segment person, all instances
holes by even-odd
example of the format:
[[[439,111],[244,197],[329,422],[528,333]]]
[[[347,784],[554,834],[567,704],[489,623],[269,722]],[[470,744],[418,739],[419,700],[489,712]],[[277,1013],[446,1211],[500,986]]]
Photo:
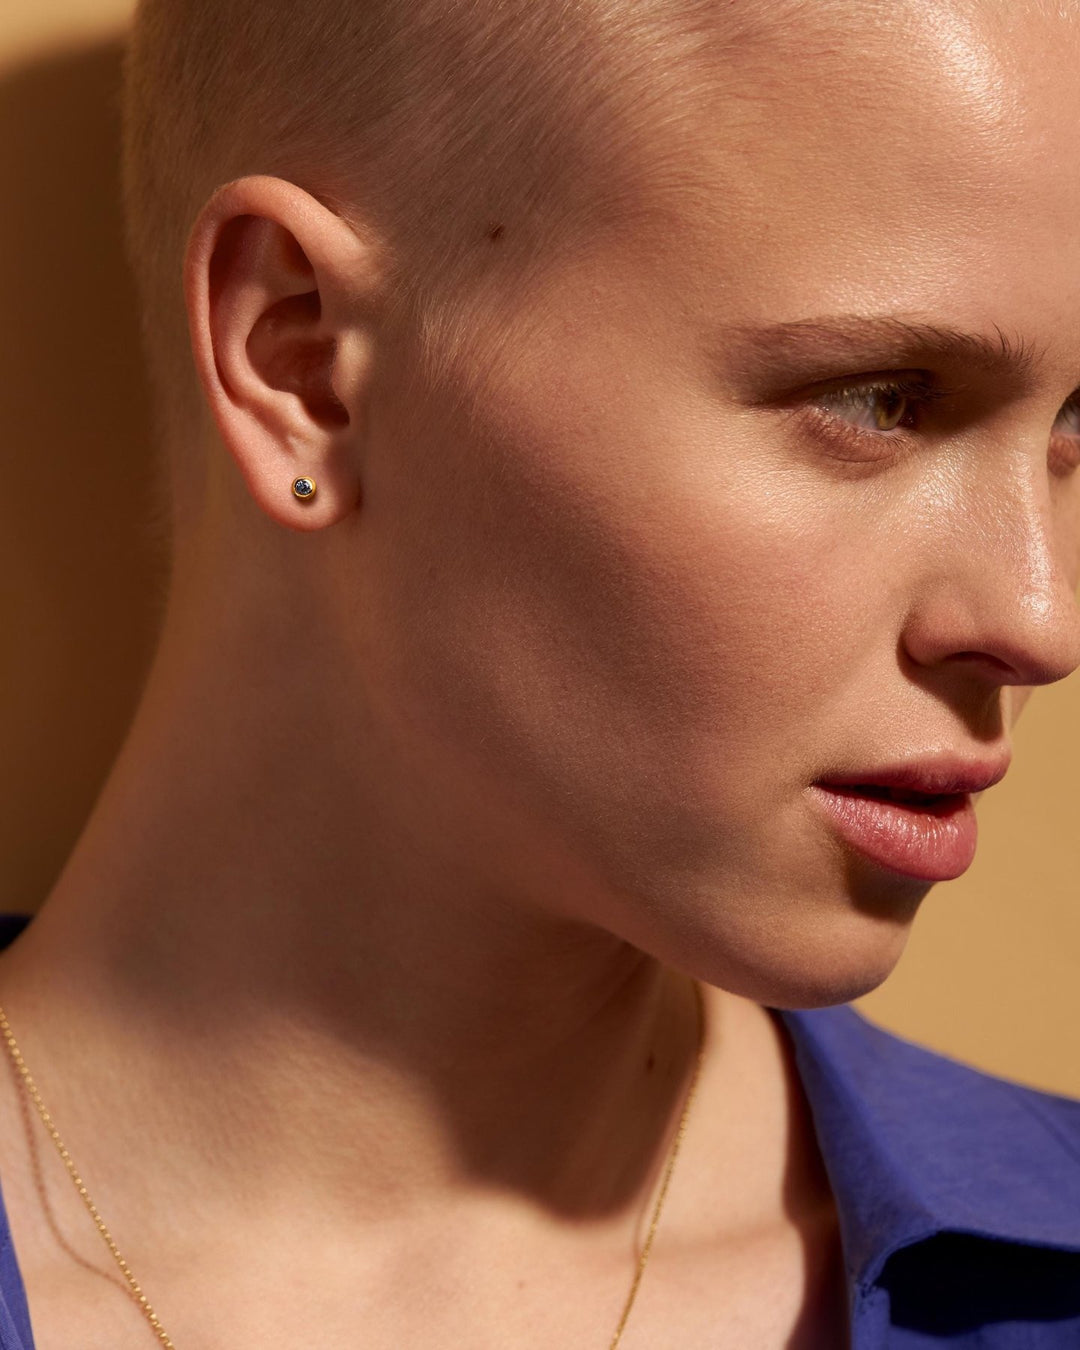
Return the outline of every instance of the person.
[[[126,740],[63,873],[33,918],[9,918],[0,981],[7,1061],[0,1102],[2,1350],[294,1346],[811,1350],[1080,1345],[1080,1102],[990,1075],[877,1028],[849,1005],[894,969],[926,894],[972,862],[975,798],[1003,776],[1024,698],[1080,665],[1079,178],[1074,172],[1080,15],[1049,0],[769,0],[142,0],[125,65],[125,211],[161,439],[160,520],[172,560],[157,652]]]

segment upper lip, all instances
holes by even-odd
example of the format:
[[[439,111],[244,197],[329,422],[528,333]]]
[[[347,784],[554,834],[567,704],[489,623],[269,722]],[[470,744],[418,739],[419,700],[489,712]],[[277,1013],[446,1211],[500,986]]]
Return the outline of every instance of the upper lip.
[[[975,793],[983,791],[999,782],[1005,775],[1011,762],[1008,756],[991,760],[976,760],[953,756],[933,756],[854,772],[832,773],[816,780],[819,785],[836,787],[877,786],[915,792],[933,796]]]

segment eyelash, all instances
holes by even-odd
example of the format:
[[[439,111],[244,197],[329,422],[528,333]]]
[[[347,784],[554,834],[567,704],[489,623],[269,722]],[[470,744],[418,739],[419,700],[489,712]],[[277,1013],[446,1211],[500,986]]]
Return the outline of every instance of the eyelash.
[[[819,430],[841,448],[855,448],[859,453],[859,458],[866,459],[868,450],[872,456],[881,457],[887,442],[907,442],[912,426],[906,424],[908,417],[957,392],[932,384],[923,378],[898,378],[835,386],[817,395],[807,406],[807,411],[817,423]],[[875,396],[900,395],[912,405],[895,428],[873,430],[855,425],[828,411],[827,404],[832,403],[857,408],[871,407]]]
[[[941,387],[924,379],[899,377],[894,379],[878,380],[836,386],[817,395],[806,408],[818,424],[818,430],[842,449],[856,449],[860,460],[883,458],[884,445],[891,442],[907,443],[913,428],[906,421],[939,401],[950,398],[960,391]],[[911,405],[895,428],[873,430],[855,425],[827,411],[827,402],[855,407],[869,407],[875,395],[899,395],[910,401]],[[1051,459],[1051,470],[1061,477],[1080,467],[1080,436],[1063,438],[1071,443],[1069,449]],[[1080,390],[1063,403],[1061,412],[1071,411],[1080,416]]]

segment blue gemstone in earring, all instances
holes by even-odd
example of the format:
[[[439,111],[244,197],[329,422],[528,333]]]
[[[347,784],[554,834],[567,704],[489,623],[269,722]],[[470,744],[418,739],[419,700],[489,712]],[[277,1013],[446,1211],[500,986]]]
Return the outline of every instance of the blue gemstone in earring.
[[[292,488],[294,494],[298,499],[307,500],[314,496],[316,491],[316,484],[314,480],[308,477],[300,477],[294,481]]]

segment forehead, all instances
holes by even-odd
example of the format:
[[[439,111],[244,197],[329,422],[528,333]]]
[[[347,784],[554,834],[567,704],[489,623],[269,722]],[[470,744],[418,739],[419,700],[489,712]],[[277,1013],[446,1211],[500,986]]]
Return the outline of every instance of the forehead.
[[[656,137],[642,136],[651,164],[642,186],[653,216],[641,235],[643,266],[663,258],[665,269],[685,264],[685,293],[716,311],[746,317],[795,318],[802,314],[894,312],[942,315],[977,331],[997,322],[1023,332],[1031,315],[1041,313],[1039,334],[1060,315],[1074,367],[1080,352],[1080,314],[1080,175],[1074,173],[1076,134],[1080,126],[1080,13],[1074,8],[1018,3],[933,4],[923,0],[892,0],[888,5],[815,3],[792,9],[790,20],[731,54],[717,52],[715,82]]]

